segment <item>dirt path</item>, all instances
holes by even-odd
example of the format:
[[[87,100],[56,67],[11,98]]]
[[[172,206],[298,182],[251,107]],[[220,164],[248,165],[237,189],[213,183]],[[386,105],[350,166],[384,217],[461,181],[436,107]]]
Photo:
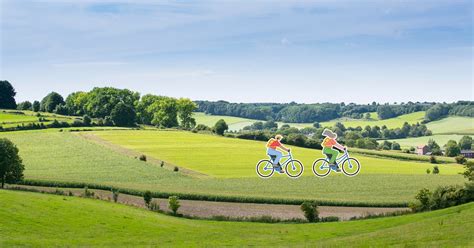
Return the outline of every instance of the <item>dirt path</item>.
[[[206,217],[218,216],[237,217],[253,217],[270,216],[284,220],[293,219],[305,219],[298,205],[263,204],[245,203],[214,202],[206,201],[180,200],[181,206],[178,212],[189,216]],[[408,211],[408,208],[384,208],[352,207],[320,206],[318,209],[320,213],[320,217],[336,216],[343,220],[347,220],[354,216],[361,217],[369,215],[388,213],[400,211]],[[144,208],[146,208],[142,197],[120,194],[118,200],[119,203]],[[59,188],[33,186],[15,185],[9,185],[6,187],[18,187],[26,189],[34,189],[40,191],[53,192]],[[112,200],[112,195],[110,191],[98,190],[89,190],[95,193],[95,196],[102,200]],[[79,196],[84,193],[84,189],[78,189],[60,188],[58,189],[66,193],[72,192],[75,196]],[[168,199],[153,199],[159,203],[161,210],[169,211],[167,204]]]
[[[90,133],[84,132],[79,132],[74,133],[81,137],[90,141],[106,147],[114,151],[134,158],[137,158],[144,153],[142,153],[117,145],[116,145]],[[160,166],[163,161],[165,169],[173,170],[175,166],[179,167],[179,171],[184,174],[194,177],[201,178],[208,178],[209,176],[205,174],[182,167],[147,155],[147,162],[155,165]]]

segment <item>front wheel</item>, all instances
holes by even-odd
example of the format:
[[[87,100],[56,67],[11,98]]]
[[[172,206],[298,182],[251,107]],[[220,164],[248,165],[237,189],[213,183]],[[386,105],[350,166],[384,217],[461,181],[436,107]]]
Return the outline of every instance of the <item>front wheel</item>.
[[[314,174],[319,177],[325,177],[330,173],[331,169],[327,160],[322,158],[320,159],[318,159],[314,162],[312,167],[313,171]]]
[[[342,162],[342,170],[345,175],[349,176],[353,176],[357,175],[360,171],[361,166],[358,160],[354,158],[348,158]]]
[[[292,178],[297,178],[301,176],[303,172],[304,168],[303,164],[298,160],[292,160],[288,162],[286,166],[285,171],[288,176]]]
[[[262,178],[268,178],[272,176],[274,172],[274,170],[273,163],[269,160],[267,160],[263,159],[265,160],[261,160],[257,163],[256,170],[257,174]]]

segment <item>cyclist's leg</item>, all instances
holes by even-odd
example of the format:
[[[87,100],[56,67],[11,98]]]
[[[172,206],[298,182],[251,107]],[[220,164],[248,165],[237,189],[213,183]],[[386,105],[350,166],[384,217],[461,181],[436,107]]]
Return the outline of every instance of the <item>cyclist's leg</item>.
[[[329,147],[325,147],[323,150],[323,153],[329,155],[328,157],[330,157],[329,163],[330,165],[334,165],[336,164],[336,160],[339,154],[340,153],[336,150]]]
[[[269,148],[267,151],[267,154],[271,156],[276,156],[276,158],[272,161],[273,163],[273,165],[278,165],[278,164],[282,157],[282,153],[280,151],[273,149]]]

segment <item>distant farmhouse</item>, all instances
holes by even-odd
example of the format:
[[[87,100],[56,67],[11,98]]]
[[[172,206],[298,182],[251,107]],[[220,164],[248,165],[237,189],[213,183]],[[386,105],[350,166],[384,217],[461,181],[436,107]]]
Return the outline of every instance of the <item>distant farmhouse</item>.
[[[461,149],[460,154],[467,158],[474,158],[474,151],[472,150],[462,150]]]
[[[426,145],[421,145],[416,147],[415,153],[419,155],[430,155],[431,153],[430,148]]]

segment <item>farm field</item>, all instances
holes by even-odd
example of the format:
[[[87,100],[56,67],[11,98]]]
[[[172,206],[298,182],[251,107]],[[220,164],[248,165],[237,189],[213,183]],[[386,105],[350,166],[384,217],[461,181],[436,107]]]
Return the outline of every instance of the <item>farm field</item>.
[[[39,123],[39,117],[36,116],[37,113],[32,111],[18,110],[0,110],[0,125],[4,128],[15,127],[22,124],[26,125],[32,123]],[[47,121],[41,122],[46,125],[51,123],[55,120],[71,123],[77,118],[75,117],[59,115],[49,113],[39,112],[44,119]],[[81,119],[80,117],[76,117],[79,119]],[[22,112],[23,114],[18,113]]]
[[[439,135],[427,136],[410,138],[400,139],[389,140],[389,141],[398,143],[404,148],[415,147],[421,145],[426,145],[430,139],[433,139],[438,145],[443,146],[450,140],[454,140],[457,142],[465,135],[455,134],[449,134],[445,135],[441,134],[437,134]],[[474,138],[474,135],[468,135],[470,136]]]
[[[435,134],[470,134],[474,135],[474,118],[454,116],[452,116],[436,121],[430,122],[426,124],[429,129]]]
[[[331,175],[325,179],[316,178],[311,172],[310,163],[314,156],[320,156],[320,151],[300,148],[294,148],[294,155],[307,161],[304,176],[295,181],[283,175],[276,175],[268,180],[262,180],[256,176],[254,169],[257,159],[264,158],[263,143],[176,131],[104,131],[88,132],[107,139],[107,136],[121,137],[120,142],[130,142],[123,147],[134,145],[133,149],[138,149],[150,157],[156,156],[168,162],[199,171],[211,173],[209,177],[197,178],[181,172],[174,172],[149,162],[145,163],[124,154],[114,151],[106,146],[84,139],[77,133],[59,132],[55,129],[46,130],[11,132],[0,133],[0,137],[10,138],[18,147],[25,164],[25,178],[31,180],[63,182],[77,182],[112,186],[129,189],[148,190],[173,193],[272,199],[315,199],[338,203],[401,204],[413,201],[415,195],[421,187],[434,188],[441,185],[464,184],[464,178],[457,174],[464,169],[458,165],[439,165],[441,175],[427,175],[425,171],[433,165],[426,163],[410,162],[358,156],[362,163],[362,171],[357,177],[349,178],[342,175]],[[220,159],[209,164],[207,158]],[[195,151],[210,151],[209,156]],[[242,157],[241,152],[248,152],[248,156]],[[182,147],[182,142],[187,142],[188,147]],[[189,163],[194,159],[201,163]],[[239,177],[231,176],[235,172]],[[156,145],[161,149],[157,152]]]
[[[386,246],[391,245],[428,246],[473,246],[473,240],[470,231],[474,226],[472,220],[474,216],[474,203],[431,212],[394,217],[338,223],[294,224],[273,224],[238,222],[227,222],[192,220],[173,217],[123,205],[98,200],[24,192],[20,192],[0,190],[0,218],[2,222],[0,229],[0,246],[137,246],[151,246],[159,244],[163,246],[242,246],[259,244],[267,246],[276,246],[284,244],[294,246],[341,246],[349,243],[353,246]]]

